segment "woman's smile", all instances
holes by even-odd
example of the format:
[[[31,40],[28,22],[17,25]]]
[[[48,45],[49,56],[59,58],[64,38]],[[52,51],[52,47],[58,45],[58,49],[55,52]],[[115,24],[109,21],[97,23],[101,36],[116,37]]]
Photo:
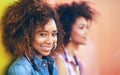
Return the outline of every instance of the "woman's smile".
[[[42,50],[46,51],[50,51],[53,47],[54,46],[40,46]]]

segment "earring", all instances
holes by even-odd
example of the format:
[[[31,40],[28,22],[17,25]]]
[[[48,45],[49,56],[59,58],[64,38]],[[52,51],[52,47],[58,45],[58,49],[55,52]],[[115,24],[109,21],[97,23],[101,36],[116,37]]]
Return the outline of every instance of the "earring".
[[[26,52],[26,49],[25,51],[25,55],[28,61],[31,63],[31,62]]]
[[[70,42],[72,40],[70,36],[69,39]]]
[[[53,52],[56,48],[57,46],[57,43],[55,43],[53,49],[52,48]]]

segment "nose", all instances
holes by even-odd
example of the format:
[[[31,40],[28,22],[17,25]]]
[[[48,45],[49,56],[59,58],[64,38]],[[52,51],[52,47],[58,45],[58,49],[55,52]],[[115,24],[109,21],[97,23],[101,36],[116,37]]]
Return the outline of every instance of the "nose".
[[[52,44],[53,43],[53,39],[52,36],[48,36],[48,38],[46,38],[46,43],[48,44]]]
[[[88,33],[88,29],[86,28],[84,28],[83,33],[86,37]]]
[[[85,33],[83,34],[87,35],[88,34],[88,30],[89,29],[85,28]]]

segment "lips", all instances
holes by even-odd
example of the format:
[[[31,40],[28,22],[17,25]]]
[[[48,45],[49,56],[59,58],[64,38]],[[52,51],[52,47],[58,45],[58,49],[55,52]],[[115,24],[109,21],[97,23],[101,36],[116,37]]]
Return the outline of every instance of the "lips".
[[[87,38],[85,37],[82,38],[85,40],[87,40]]]
[[[45,51],[50,51],[52,48],[52,46],[41,46],[41,49]]]

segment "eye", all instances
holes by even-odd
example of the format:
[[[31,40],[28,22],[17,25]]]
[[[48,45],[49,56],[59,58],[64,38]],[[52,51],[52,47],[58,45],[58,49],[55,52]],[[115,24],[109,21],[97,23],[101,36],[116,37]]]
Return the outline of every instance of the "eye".
[[[80,26],[79,29],[84,29],[84,26]]]
[[[57,33],[53,33],[52,36],[55,37],[57,36]]]
[[[48,34],[44,33],[40,33],[39,35],[43,37],[44,37]]]
[[[82,29],[86,28],[87,30],[88,26],[89,25],[82,25],[82,24],[77,28]]]

